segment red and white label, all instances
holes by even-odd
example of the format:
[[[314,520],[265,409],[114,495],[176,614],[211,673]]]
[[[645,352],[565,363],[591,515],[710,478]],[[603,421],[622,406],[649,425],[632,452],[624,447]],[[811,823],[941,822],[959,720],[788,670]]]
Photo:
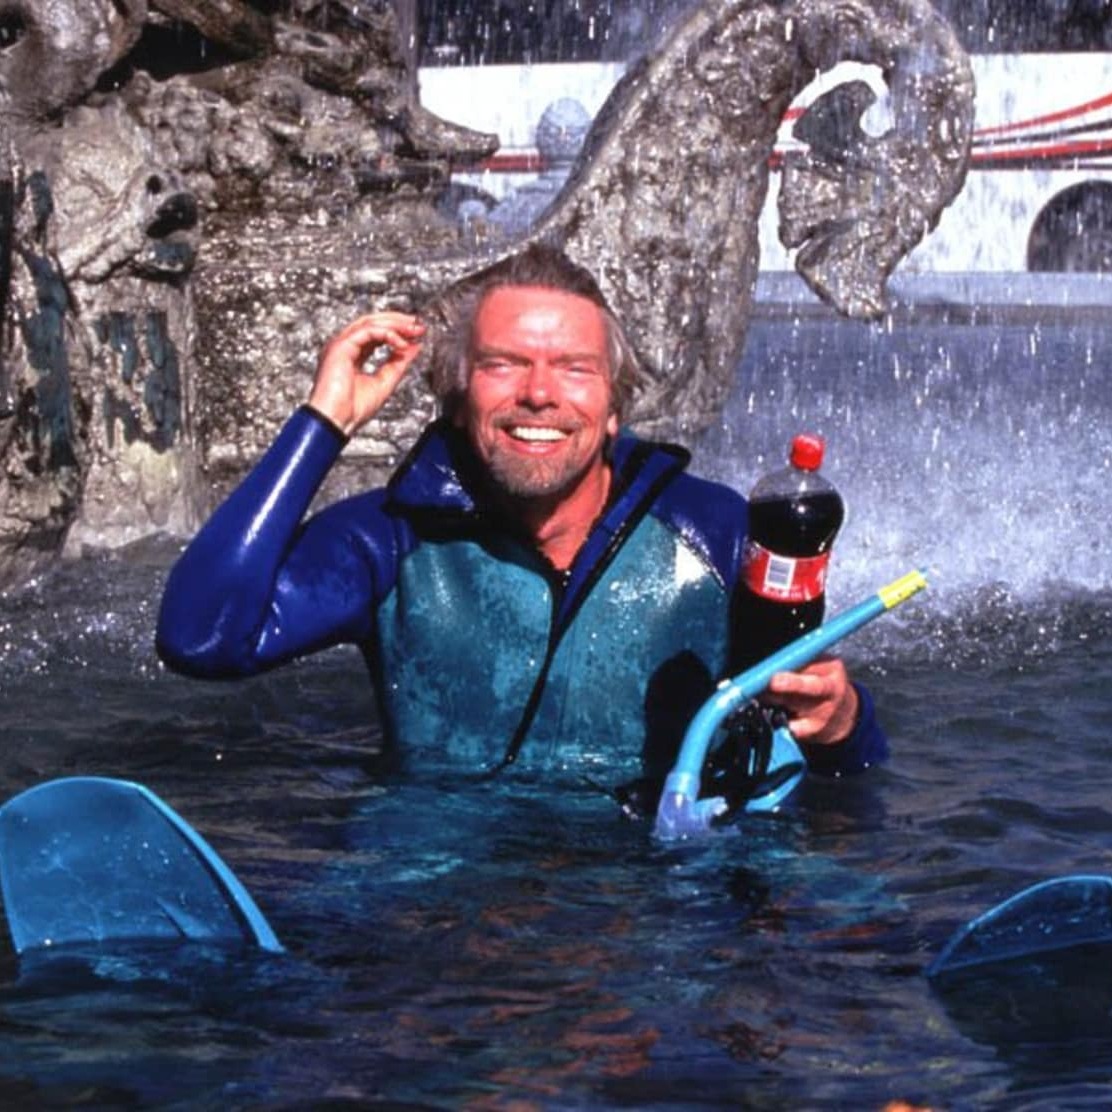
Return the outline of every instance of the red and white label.
[[[782,603],[803,603],[819,598],[824,592],[830,552],[813,557],[797,558],[784,557],[771,552],[755,542],[747,541],[743,577],[748,588],[758,596]]]

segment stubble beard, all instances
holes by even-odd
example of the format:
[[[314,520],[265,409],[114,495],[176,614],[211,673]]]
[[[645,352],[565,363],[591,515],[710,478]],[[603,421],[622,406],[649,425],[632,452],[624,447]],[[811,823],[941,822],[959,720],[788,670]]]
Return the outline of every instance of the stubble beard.
[[[530,499],[555,497],[571,489],[587,470],[588,464],[566,456],[556,459],[529,459],[514,455],[510,452],[495,448],[488,459],[488,470],[494,485],[503,493],[515,499]]]
[[[570,416],[551,422],[568,435],[562,449],[552,458],[519,454],[500,441],[500,435],[518,424],[526,424],[536,420],[536,414],[515,412],[494,419],[494,436],[490,442],[486,462],[490,477],[497,490],[515,500],[555,499],[572,490],[591,466],[591,459],[583,457],[578,439],[586,429],[585,423]]]

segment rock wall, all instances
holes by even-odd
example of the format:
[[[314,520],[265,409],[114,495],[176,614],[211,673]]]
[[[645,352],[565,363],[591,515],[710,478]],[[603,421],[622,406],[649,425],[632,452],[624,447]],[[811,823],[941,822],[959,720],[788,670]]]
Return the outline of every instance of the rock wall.
[[[257,458],[287,414],[304,399],[322,339],[360,310],[384,304],[450,316],[454,299],[437,294],[517,245],[492,226],[465,242],[437,204],[452,169],[493,152],[497,140],[432,117],[415,101],[413,76],[388,0],[284,0],[189,0],[0,0],[0,295],[5,301],[0,393],[0,582],[18,576],[69,545],[120,544],[154,531],[189,533],[220,492]],[[860,131],[861,90],[836,93],[809,112],[808,151],[789,158],[781,201],[784,225],[808,281],[843,312],[867,317],[884,311],[884,280],[960,187],[968,158],[973,84],[959,44],[926,0],[706,0],[625,77],[598,118],[565,187],[528,236],[554,241],[595,271],[637,345],[647,373],[632,419],[642,430],[681,438],[710,421],[724,398],[743,343],[757,261],[756,220],[768,187],[768,164],[783,111],[816,72],[844,57],[879,64],[892,87],[894,127],[879,139]],[[383,414],[355,439],[333,479],[330,494],[382,479],[434,410],[420,376],[413,376]]]

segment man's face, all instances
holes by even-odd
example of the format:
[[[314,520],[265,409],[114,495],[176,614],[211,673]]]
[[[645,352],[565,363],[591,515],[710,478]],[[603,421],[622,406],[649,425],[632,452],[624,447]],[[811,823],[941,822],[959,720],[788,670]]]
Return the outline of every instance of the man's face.
[[[601,310],[587,299],[562,291],[536,287],[507,287],[494,290],[481,303],[473,328],[468,388],[457,421],[468,432],[472,445],[500,488],[516,497],[533,498],[571,495],[605,467],[603,451],[607,436],[617,434],[618,420],[611,410],[612,396],[606,326]]]

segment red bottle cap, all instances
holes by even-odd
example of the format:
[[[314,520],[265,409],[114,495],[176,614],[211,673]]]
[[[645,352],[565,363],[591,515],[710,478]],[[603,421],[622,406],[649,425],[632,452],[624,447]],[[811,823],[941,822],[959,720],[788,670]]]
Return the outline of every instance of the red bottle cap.
[[[808,471],[816,471],[822,466],[824,451],[824,440],[816,434],[805,433],[796,436],[791,442],[790,461],[791,465],[798,469]]]

